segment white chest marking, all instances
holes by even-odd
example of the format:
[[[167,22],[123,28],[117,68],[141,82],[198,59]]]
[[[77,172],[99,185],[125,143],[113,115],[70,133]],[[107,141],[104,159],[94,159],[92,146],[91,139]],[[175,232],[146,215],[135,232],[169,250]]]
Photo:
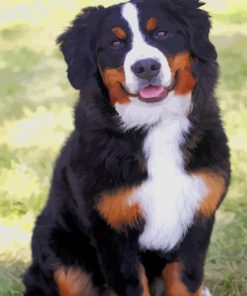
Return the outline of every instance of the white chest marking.
[[[197,177],[188,175],[184,170],[182,154],[180,146],[183,141],[183,136],[189,129],[189,120],[184,116],[178,117],[174,115],[163,120],[149,132],[144,144],[144,150],[148,160],[147,165],[148,167],[149,179],[144,182],[132,198],[132,202],[138,201],[143,209],[145,220],[145,225],[144,230],[139,239],[140,246],[145,249],[166,250],[170,250],[176,246],[181,240],[189,227],[193,222],[194,215],[198,205],[205,195],[207,191],[203,181]]]

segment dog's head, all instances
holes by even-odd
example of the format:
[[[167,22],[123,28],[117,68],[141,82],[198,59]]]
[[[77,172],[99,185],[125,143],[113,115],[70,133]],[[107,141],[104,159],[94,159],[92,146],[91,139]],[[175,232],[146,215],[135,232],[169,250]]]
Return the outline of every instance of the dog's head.
[[[85,9],[74,21],[71,27],[57,39],[68,65],[68,77],[72,85],[77,89],[81,90],[100,74],[102,80],[109,93],[110,102],[116,109],[127,128],[156,123],[164,113],[169,112],[173,114],[187,113],[190,106],[191,94],[197,82],[193,70],[198,63],[209,63],[217,58],[215,49],[208,39],[210,24],[208,14],[200,9],[201,3],[196,0],[136,0],[106,8],[101,7]]]

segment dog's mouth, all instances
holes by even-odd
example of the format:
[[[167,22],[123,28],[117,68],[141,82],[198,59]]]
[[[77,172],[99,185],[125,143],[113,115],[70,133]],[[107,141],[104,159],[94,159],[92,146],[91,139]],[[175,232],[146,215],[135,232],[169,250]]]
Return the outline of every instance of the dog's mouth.
[[[142,101],[146,103],[154,103],[159,102],[165,99],[171,91],[175,88],[176,84],[176,75],[175,75],[171,83],[168,87],[166,87],[159,85],[155,85],[151,84],[143,88],[136,94],[130,93],[122,83],[121,86],[121,87],[125,93],[129,96],[134,97],[138,97],[140,101]]]

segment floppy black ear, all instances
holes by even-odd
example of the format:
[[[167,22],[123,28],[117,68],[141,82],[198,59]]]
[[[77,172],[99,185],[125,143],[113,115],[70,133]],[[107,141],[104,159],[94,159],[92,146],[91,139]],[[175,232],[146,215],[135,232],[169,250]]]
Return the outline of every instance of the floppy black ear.
[[[100,17],[101,11],[105,8],[101,7],[94,8],[92,7],[83,10],[81,14],[77,16],[70,27],[61,35],[57,38],[57,42],[60,46],[60,48],[63,54],[68,66],[67,72],[68,74],[68,78],[72,86],[76,89],[80,89],[87,83],[88,79],[92,77],[97,71],[97,65],[95,53],[96,49],[95,33],[95,29]]]
[[[190,33],[189,31],[190,39],[190,46],[192,54],[199,59],[205,61],[216,60],[217,56],[217,54],[214,45],[210,42],[209,37],[209,32],[211,28],[210,18],[207,12],[204,11],[200,9],[198,9],[196,15],[192,17],[191,21],[192,27],[190,27]],[[199,3],[200,7],[203,4]]]
[[[206,32],[194,32],[196,33],[192,34],[190,42],[191,49],[192,55],[200,59],[205,61],[216,60],[217,56],[217,54],[214,46],[210,41]]]

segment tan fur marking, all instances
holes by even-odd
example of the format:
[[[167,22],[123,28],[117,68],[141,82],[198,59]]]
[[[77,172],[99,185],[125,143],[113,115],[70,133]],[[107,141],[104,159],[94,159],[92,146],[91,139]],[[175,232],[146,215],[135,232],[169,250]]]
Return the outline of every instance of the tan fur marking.
[[[153,17],[151,18],[147,21],[146,27],[147,31],[151,32],[152,31],[157,27],[157,19]]]
[[[71,268],[61,267],[56,270],[54,274],[54,278],[61,296],[96,296],[98,295],[97,291],[93,286],[90,275],[87,274],[78,269],[74,268]]]
[[[135,227],[138,223],[141,217],[141,211],[140,207],[138,203],[129,204],[129,199],[135,189],[132,188],[128,189],[123,189],[111,194],[104,194],[100,199],[96,207],[99,212],[112,227],[120,232],[124,226]]]
[[[194,87],[196,83],[196,81],[191,72],[192,64],[192,63],[189,52],[184,52],[184,53],[176,55],[176,56],[168,58],[169,65],[171,69],[172,74],[175,75],[176,72],[177,74],[177,82],[175,87],[174,92],[177,95],[185,95],[193,90]]]
[[[142,285],[143,291],[142,296],[151,296],[149,288],[148,281],[145,270],[144,266],[141,263],[140,270],[140,281]]]
[[[124,84],[125,80],[125,76],[123,68],[112,69],[108,68],[106,69],[105,69],[102,75],[104,82],[105,85],[108,89],[110,97],[112,104],[118,103],[123,104],[129,103],[130,102],[128,97],[122,89],[120,84]]]
[[[143,289],[142,294],[141,296],[151,296],[148,283],[148,279],[147,279],[145,270],[143,265],[141,263],[140,266],[139,272],[140,276],[140,282],[142,286]],[[105,292],[107,293],[103,295],[107,296],[116,296],[118,295],[114,292],[110,290],[109,290]]]
[[[184,284],[181,279],[182,277],[182,264],[178,262],[174,262],[174,263],[167,264],[162,273],[162,274],[164,281],[165,286],[166,296],[201,296],[201,293],[202,289],[200,286],[199,288],[195,293],[191,293]]]
[[[117,294],[111,290],[108,290],[102,295],[107,296],[117,296]]]
[[[116,36],[118,38],[122,40],[126,39],[127,35],[125,31],[125,30],[120,27],[114,27],[112,30],[112,31]]]
[[[198,177],[202,179],[207,188],[208,192],[207,194],[200,205],[198,209],[198,213],[204,215],[202,216],[208,217],[212,215],[216,210],[216,209],[219,204],[223,194],[225,190],[225,181],[222,175],[216,175],[218,174],[211,172],[202,172],[204,171],[194,174]]]

